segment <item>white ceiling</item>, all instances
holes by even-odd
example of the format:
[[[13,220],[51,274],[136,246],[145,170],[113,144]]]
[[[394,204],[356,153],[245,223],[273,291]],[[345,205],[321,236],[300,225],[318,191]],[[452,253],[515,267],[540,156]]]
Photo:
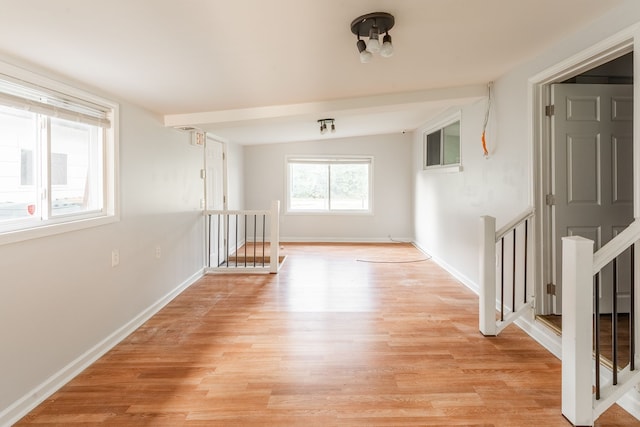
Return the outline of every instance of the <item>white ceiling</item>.
[[[141,106],[162,116],[167,126],[194,126],[240,144],[253,144],[321,139],[317,119],[333,116],[338,132],[321,136],[327,138],[389,133],[414,129],[446,109],[476,100],[485,93],[486,84],[521,62],[543,51],[559,38],[586,24],[622,1],[616,0],[111,0],[0,0],[0,53],[49,70]],[[371,64],[360,63],[350,22],[359,15],[380,10],[394,15],[396,23],[391,32],[396,53],[390,58],[375,57]]]

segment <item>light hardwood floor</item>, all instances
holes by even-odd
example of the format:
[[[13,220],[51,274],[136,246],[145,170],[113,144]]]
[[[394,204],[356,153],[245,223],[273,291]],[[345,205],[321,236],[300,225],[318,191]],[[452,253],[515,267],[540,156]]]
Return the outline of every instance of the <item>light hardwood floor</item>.
[[[315,245],[282,244],[286,260],[279,275],[232,275],[206,276],[184,292],[147,323],[24,418],[18,425],[212,426],[570,426],[560,413],[560,361],[513,325],[496,338],[484,338],[478,331],[478,297],[417,251],[409,244]],[[598,420],[597,426],[632,426],[640,423],[615,406]]]

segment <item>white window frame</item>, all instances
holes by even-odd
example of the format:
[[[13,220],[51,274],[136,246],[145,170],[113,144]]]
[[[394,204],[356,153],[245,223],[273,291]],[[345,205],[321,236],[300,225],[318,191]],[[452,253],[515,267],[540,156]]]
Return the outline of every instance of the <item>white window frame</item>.
[[[435,132],[440,131],[443,133],[445,128],[450,125],[459,122],[460,132],[462,134],[462,127],[461,112],[457,111],[456,113],[447,116],[429,126],[423,133],[423,155],[422,164],[424,172],[435,173],[441,173],[458,172],[462,171],[462,136],[461,134],[459,144],[460,158],[459,163],[451,164],[447,164],[427,165],[427,136]],[[441,155],[441,163],[444,150],[443,143],[441,139],[440,151]]]
[[[299,215],[362,215],[364,216],[373,215],[374,198],[374,190],[373,186],[374,178],[374,157],[370,155],[287,155],[285,158],[285,186],[286,214]],[[369,164],[368,185],[368,209],[356,210],[303,210],[291,208],[290,191],[291,178],[289,164],[297,160],[306,161],[310,162],[314,161],[321,164],[358,162],[359,163],[365,162]]]
[[[0,61],[0,79],[16,82],[22,82],[27,86],[46,92],[60,94],[60,96],[99,106],[105,111],[110,125],[104,129],[102,173],[103,177],[103,205],[102,210],[68,215],[63,215],[36,221],[29,219],[18,221],[0,230],[0,245],[59,234],[94,227],[116,222],[120,220],[119,190],[119,107],[117,103],[24,69]],[[32,106],[33,110],[38,110],[37,102]],[[61,111],[60,116],[64,118],[65,112]]]

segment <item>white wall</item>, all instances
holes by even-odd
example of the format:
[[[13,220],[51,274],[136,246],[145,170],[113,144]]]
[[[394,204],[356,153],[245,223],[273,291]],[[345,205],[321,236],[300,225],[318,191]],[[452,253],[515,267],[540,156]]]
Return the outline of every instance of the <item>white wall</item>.
[[[149,314],[148,309],[167,295],[200,277],[203,265],[203,220],[198,208],[203,192],[203,183],[198,174],[203,164],[202,149],[189,145],[189,134],[163,127],[161,118],[121,102],[120,119],[120,143],[121,221],[100,227],[0,246],[0,425],[4,425],[73,375],[74,371],[124,336],[129,328]],[[120,266],[111,268],[111,250],[120,250]],[[161,259],[155,257],[155,246],[161,247]]]
[[[533,204],[532,151],[529,132],[530,102],[528,95],[528,79],[616,33],[640,21],[640,1],[626,0],[617,8],[602,17],[499,78],[495,83],[491,118],[487,136],[490,153],[489,159],[483,159],[480,139],[484,117],[486,100],[462,109],[462,129],[461,146],[464,171],[460,173],[436,175],[422,171],[420,161],[422,154],[422,133],[428,125],[413,134],[415,199],[415,242],[466,283],[472,286],[477,285],[479,278],[478,256],[479,246],[479,216],[488,215],[496,216],[498,228]]]
[[[460,280],[476,282],[478,275],[478,224],[480,215],[491,214],[509,219],[519,213],[528,203],[528,194],[526,190],[528,183],[527,150],[518,149],[518,145],[512,144],[499,147],[493,143],[493,132],[488,134],[491,151],[489,158],[484,157],[481,142],[481,136],[486,104],[484,100],[461,109],[461,153],[462,171],[444,173],[422,169],[423,149],[423,134],[432,130],[431,122],[417,130],[413,136],[413,166],[415,185],[415,242],[419,247],[459,275]]]
[[[285,214],[281,216],[281,237],[283,241],[386,241],[389,235],[397,239],[409,239],[413,236],[412,213],[412,191],[411,170],[407,167],[411,162],[411,135],[393,134],[374,136],[267,145],[245,146],[245,203],[247,209],[268,209],[271,200],[280,200],[284,211],[285,207],[285,156],[300,154],[349,155],[374,155],[373,215],[289,215]]]

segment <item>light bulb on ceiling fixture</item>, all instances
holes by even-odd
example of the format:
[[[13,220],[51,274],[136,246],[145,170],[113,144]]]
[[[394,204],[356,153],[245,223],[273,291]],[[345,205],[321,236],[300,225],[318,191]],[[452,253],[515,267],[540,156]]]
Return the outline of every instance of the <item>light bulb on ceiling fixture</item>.
[[[371,52],[372,53],[378,53],[380,50],[379,34],[379,30],[375,25],[370,29],[369,39],[367,43],[367,51]]]
[[[331,125],[331,132],[334,133],[335,133],[336,130],[335,125],[333,122],[333,120],[330,122],[332,122]]]
[[[393,55],[393,48],[391,36],[387,33],[383,38],[383,42],[382,46],[380,50],[380,55],[383,57],[389,57]]]
[[[358,39],[357,43],[357,47],[359,51],[360,55],[360,61],[363,63],[369,63],[372,58],[372,54],[367,49],[367,48],[366,44],[364,40]]]

